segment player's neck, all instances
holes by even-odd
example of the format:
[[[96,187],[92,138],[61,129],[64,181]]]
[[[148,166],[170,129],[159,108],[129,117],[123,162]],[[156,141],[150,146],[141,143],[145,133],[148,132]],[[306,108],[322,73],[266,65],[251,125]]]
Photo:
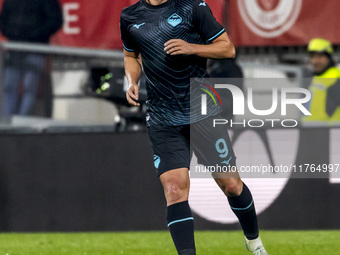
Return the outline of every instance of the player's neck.
[[[169,0],[146,0],[146,1],[148,4],[156,6],[164,3],[168,1]]]

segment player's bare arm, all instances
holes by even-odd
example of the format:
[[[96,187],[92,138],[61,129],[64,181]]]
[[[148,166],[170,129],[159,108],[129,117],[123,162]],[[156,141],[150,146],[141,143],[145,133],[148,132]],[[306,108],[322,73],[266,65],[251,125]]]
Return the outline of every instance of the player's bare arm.
[[[196,44],[192,44],[188,43],[183,40],[179,39],[172,39],[166,42],[164,46],[165,46],[164,50],[171,55],[178,55],[182,54],[187,55],[196,55],[200,57],[215,59],[234,58],[236,53],[235,48],[233,44],[229,38],[228,34],[225,32],[217,38],[210,44],[206,45]]]
[[[126,97],[129,104],[136,106],[137,106],[141,105],[136,101],[138,101],[139,93],[139,89],[138,82],[140,78],[142,71],[142,66],[140,54],[137,52],[131,52],[124,50],[124,59],[125,73],[128,81],[129,87],[126,93]]]

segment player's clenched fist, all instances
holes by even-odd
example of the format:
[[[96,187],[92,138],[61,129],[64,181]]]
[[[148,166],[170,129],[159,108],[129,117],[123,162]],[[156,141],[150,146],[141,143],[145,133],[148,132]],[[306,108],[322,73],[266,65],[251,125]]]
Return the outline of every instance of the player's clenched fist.
[[[167,53],[168,54],[173,55],[177,55],[181,54],[186,55],[190,55],[194,54],[194,46],[191,44],[181,39],[171,39],[164,44],[165,48],[164,49]]]
[[[136,106],[140,106],[140,103],[136,102],[138,101],[139,93],[139,86],[136,84],[132,84],[127,91],[126,94],[127,102],[128,100],[129,104]]]

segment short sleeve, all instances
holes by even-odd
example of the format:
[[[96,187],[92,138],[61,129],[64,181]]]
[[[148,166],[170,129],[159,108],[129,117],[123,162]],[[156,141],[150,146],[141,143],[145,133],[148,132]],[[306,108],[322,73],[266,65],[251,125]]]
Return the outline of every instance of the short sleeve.
[[[129,33],[128,28],[127,22],[125,21],[123,17],[123,12],[120,19],[120,23],[121,37],[123,43],[124,49],[130,52],[133,52],[138,50],[138,47],[136,43]]]
[[[217,22],[217,21],[213,15],[211,10],[209,6],[202,0],[196,0],[194,1],[193,12],[193,18],[194,24],[197,29],[201,35],[205,40],[210,42],[212,41],[225,32],[225,30],[223,26]]]

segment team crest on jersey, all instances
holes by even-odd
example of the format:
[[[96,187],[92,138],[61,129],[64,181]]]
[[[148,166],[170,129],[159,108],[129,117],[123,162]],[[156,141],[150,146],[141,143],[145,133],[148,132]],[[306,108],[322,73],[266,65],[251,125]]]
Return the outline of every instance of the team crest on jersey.
[[[172,14],[168,19],[168,22],[171,26],[175,27],[181,23],[182,23],[182,18],[176,13]]]
[[[156,169],[158,169],[161,161],[160,157],[154,154],[154,165]]]

